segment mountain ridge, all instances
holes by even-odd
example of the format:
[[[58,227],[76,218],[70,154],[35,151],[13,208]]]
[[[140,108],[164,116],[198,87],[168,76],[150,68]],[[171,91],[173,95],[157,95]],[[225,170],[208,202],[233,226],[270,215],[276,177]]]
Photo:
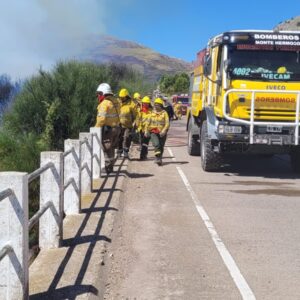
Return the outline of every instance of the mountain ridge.
[[[83,52],[79,55],[79,59],[96,63],[120,63],[129,64],[136,70],[142,73],[145,77],[151,81],[156,81],[164,74],[171,74],[190,71],[192,67],[191,63],[187,62],[183,60],[159,53],[152,49],[135,42],[124,40],[108,35],[102,35],[100,36],[94,36],[89,38],[85,44],[94,46],[86,47]]]
[[[276,25],[273,30],[280,31],[300,31],[300,16],[295,16]]]

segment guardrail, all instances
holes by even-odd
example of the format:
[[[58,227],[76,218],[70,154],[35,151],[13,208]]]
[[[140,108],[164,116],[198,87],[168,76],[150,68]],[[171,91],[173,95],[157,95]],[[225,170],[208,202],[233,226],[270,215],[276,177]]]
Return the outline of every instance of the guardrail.
[[[103,164],[101,145],[101,128],[91,128],[89,133],[79,133],[79,140],[65,139],[64,152],[41,152],[40,168],[30,174],[19,172],[0,172],[0,293],[0,299],[28,299],[28,279],[29,269],[28,242],[29,230],[39,221],[39,246],[41,250],[60,247],[63,234],[63,215],[78,214],[81,210],[80,202],[82,193],[88,193],[92,191],[92,179],[100,178]],[[28,184],[40,177],[40,210],[28,221]]]

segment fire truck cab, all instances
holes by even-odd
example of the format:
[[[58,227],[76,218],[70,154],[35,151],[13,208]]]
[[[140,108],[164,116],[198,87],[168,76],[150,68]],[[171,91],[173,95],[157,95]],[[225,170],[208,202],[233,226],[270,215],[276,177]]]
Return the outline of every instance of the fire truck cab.
[[[244,30],[242,31],[232,31],[223,33],[209,40],[207,47],[198,53],[191,79],[191,107],[188,111],[187,118],[188,142],[188,151],[190,155],[201,155],[202,168],[206,171],[214,171],[219,169],[222,164],[222,158],[227,153],[251,153],[269,155],[281,153],[290,154],[292,167],[295,171],[300,172],[299,120],[300,100],[300,32],[283,31],[279,32],[272,31]]]

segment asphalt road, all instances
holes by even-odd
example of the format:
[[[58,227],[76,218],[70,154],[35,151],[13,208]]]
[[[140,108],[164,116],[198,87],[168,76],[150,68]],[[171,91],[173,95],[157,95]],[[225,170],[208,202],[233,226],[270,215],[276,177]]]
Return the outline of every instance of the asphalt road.
[[[290,169],[288,158],[284,156],[276,156],[270,159],[258,157],[239,157],[231,158],[223,169],[216,173],[207,173],[202,170],[200,164],[200,157],[192,157],[187,154],[186,143],[185,120],[173,122],[168,137],[163,167],[156,166],[153,162],[153,152],[149,152],[149,160],[141,162],[137,160],[138,154],[136,147],[132,152],[132,157],[127,174],[128,178],[118,222],[116,228],[110,255],[110,268],[105,299],[300,299],[300,179]]]

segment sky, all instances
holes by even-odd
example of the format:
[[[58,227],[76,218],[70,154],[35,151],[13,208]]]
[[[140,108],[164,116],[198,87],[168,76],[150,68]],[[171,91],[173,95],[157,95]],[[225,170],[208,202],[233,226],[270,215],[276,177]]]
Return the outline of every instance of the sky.
[[[273,0],[232,1],[216,0],[212,1],[194,0],[54,0],[0,0],[0,74],[6,73],[14,79],[21,78],[35,74],[39,68],[49,70],[58,60],[73,58],[86,46],[79,42],[89,35],[108,34],[121,39],[133,41],[153,49],[163,54],[182,59],[190,62],[195,59],[196,52],[205,47],[209,38],[225,31],[239,29],[263,29],[270,30],[279,23],[290,18],[300,15],[300,0],[288,0],[286,5]]]

